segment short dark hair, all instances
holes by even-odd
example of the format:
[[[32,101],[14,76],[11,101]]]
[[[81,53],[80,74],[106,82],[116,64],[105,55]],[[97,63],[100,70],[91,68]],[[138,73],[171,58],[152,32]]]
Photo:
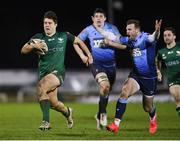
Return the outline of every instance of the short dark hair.
[[[43,20],[46,18],[51,19],[55,22],[53,23],[56,23],[57,25],[58,19],[56,13],[52,11],[47,11],[44,15]]]
[[[168,31],[171,31],[175,36],[176,34],[176,32],[174,28],[172,27],[167,27],[163,29],[165,30],[164,31],[170,30]]]
[[[136,25],[135,26],[135,28],[139,28],[140,30],[140,21],[138,20],[133,19],[129,19],[127,22],[127,25],[132,24]]]
[[[93,17],[96,13],[102,13],[106,18],[106,14],[105,11],[101,8],[96,8],[93,13]]]

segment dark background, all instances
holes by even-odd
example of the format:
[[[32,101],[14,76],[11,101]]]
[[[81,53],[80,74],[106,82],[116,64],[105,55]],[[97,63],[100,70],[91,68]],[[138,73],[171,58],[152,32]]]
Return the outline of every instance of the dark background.
[[[42,1],[29,0],[25,1],[5,1],[3,5],[1,3],[0,8],[1,17],[0,24],[1,28],[0,49],[1,47],[0,56],[0,69],[26,69],[37,68],[37,55],[21,55],[20,51],[25,42],[27,42],[31,36],[38,32],[43,32],[43,25],[42,18],[45,12],[49,10],[52,10],[56,12],[59,18],[58,23],[58,30],[64,31],[68,31],[77,36],[81,30],[87,26],[92,23],[91,16],[95,8],[99,7],[104,9],[108,17],[108,0],[48,0]],[[163,19],[162,29],[167,26],[171,26],[175,27],[177,34],[177,40],[179,40],[178,34],[180,31],[180,26],[178,5],[178,1],[168,0],[164,1],[152,0],[137,1],[129,0],[121,0],[124,7],[120,10],[113,8],[114,23],[120,30],[121,34],[125,35],[125,31],[126,21],[131,18],[137,19],[141,21],[141,29],[148,32],[152,33],[154,30],[155,19]],[[76,54],[72,46],[68,46],[66,54],[66,67],[70,69],[85,68],[85,66]],[[129,55],[127,51],[117,51],[117,63],[119,68],[126,68],[131,66],[131,61]],[[158,48],[161,48],[164,44],[162,38],[162,31],[161,36],[158,44]]]

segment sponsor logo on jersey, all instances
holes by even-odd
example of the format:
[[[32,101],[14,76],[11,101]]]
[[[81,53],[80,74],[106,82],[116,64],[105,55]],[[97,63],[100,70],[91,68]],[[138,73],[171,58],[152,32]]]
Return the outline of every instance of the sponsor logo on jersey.
[[[142,56],[142,54],[140,48],[137,48],[133,49],[132,53],[133,57],[137,57]]]
[[[93,40],[94,46],[94,48],[99,48],[103,46],[104,44],[103,40],[105,39],[100,38],[102,39],[95,39]]]
[[[167,58],[165,54],[162,54],[162,58],[165,59]]]
[[[168,51],[168,54],[173,54],[173,51]]]
[[[49,38],[48,41],[52,41],[56,39],[54,38]]]
[[[175,61],[170,61],[165,64],[170,67],[171,66],[177,65],[180,64],[180,62],[177,60],[173,60]]]

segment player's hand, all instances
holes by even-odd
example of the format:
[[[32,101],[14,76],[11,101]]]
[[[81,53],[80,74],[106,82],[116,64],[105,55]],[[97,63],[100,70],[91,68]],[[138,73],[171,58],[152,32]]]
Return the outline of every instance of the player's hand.
[[[111,41],[109,39],[105,38],[103,42],[104,46],[110,46],[111,45]]]
[[[162,19],[158,20],[160,21],[156,20],[155,23],[155,30],[156,32],[160,32],[161,25],[162,21]]]
[[[162,80],[162,75],[160,71],[157,71],[157,78],[160,83]]]
[[[88,54],[88,61],[87,59],[88,63],[89,64],[85,64],[88,66],[93,63],[93,58],[91,54]]]
[[[82,60],[85,65],[86,63],[86,66],[88,66],[93,63],[93,59],[91,54],[86,55],[88,56],[83,55],[82,57],[81,55],[81,60]]]
[[[38,43],[34,43],[32,44],[33,48],[35,48],[39,50],[41,50],[45,49],[45,45],[41,42],[36,42]]]
[[[84,55],[81,57],[82,62],[86,64],[88,60],[88,57]]]

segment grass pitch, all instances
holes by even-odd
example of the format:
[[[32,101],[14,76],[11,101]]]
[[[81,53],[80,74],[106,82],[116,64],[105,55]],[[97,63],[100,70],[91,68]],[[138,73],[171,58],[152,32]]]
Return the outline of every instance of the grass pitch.
[[[122,122],[121,123],[120,132],[116,135],[105,130],[99,131],[96,130],[96,123],[94,117],[97,111],[97,104],[91,104],[69,103],[65,103],[74,109],[74,115],[75,125],[73,129],[68,129],[66,125],[65,118],[60,114],[56,112],[51,110],[50,114],[50,118],[52,129],[48,131],[44,132],[40,131],[38,128],[41,122],[41,111],[38,103],[19,104],[15,103],[8,103],[6,104],[0,104],[0,140],[133,140],[180,140],[180,118],[175,111],[175,107],[174,103],[156,103],[157,110],[158,116],[158,132],[154,135],[150,135],[148,131],[149,123],[149,119],[147,113],[144,112],[141,103],[135,104],[130,103],[127,105],[127,109]],[[116,102],[112,102],[114,103],[109,103],[107,111],[108,111],[108,122],[112,122],[114,115]]]

